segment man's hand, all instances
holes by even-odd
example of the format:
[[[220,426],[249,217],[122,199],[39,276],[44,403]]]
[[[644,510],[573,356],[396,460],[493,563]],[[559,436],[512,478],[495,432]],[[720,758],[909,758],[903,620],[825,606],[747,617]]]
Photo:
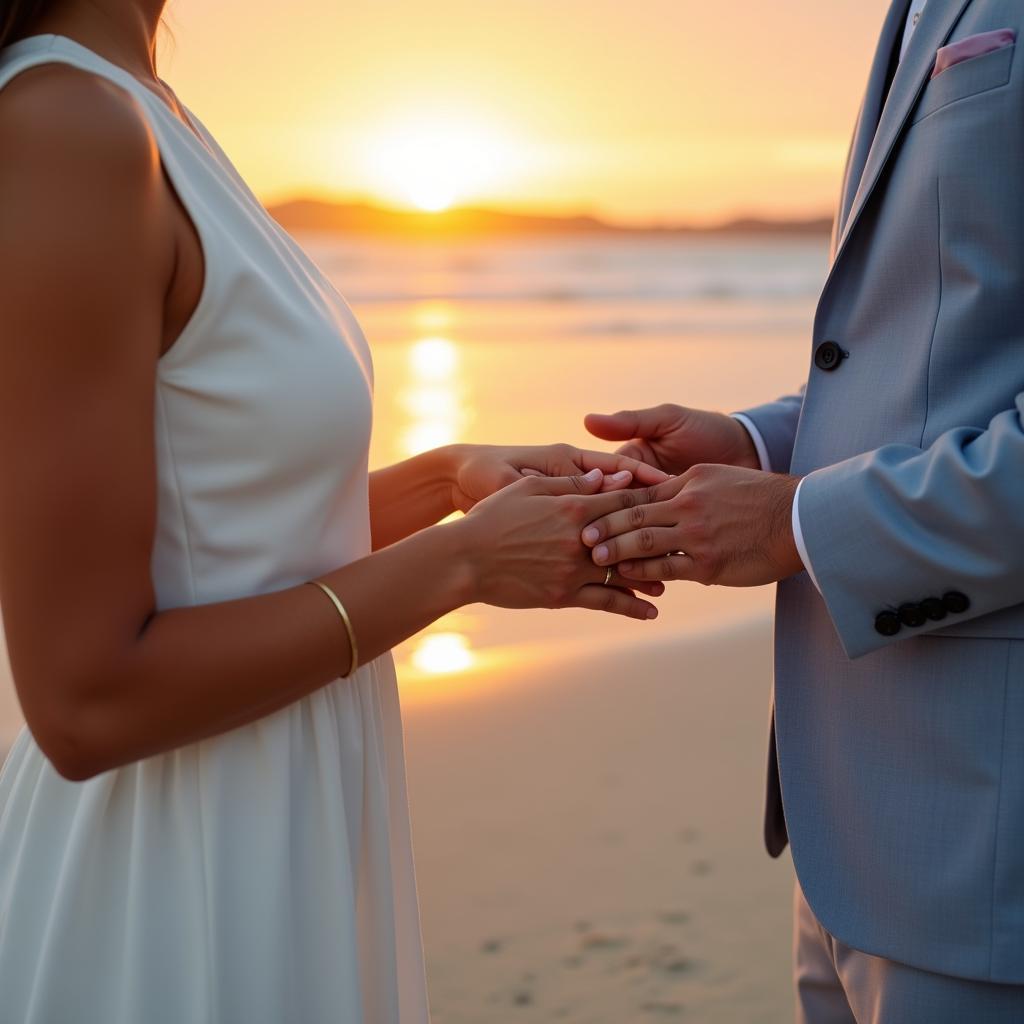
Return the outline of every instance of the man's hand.
[[[648,489],[648,501],[598,519],[582,532],[582,541],[593,549],[592,557],[599,566],[614,565],[624,581],[687,580],[707,584],[739,587],[769,584],[804,570],[792,533],[792,504],[799,477],[721,465],[698,464],[677,478]]]
[[[449,465],[453,504],[461,511],[468,512],[476,503],[525,476],[560,477],[581,476],[596,468],[604,474],[601,489],[605,491],[656,484],[664,481],[669,477],[658,468],[624,455],[583,450],[566,444],[555,445],[514,447],[481,445],[454,445],[444,450]]]
[[[666,404],[651,409],[619,412],[612,415],[590,414],[585,419],[586,428],[595,436],[608,441],[627,441],[618,452],[674,475],[684,473],[696,464],[709,463],[760,469],[760,461],[750,435],[739,421],[726,414],[692,409]]]

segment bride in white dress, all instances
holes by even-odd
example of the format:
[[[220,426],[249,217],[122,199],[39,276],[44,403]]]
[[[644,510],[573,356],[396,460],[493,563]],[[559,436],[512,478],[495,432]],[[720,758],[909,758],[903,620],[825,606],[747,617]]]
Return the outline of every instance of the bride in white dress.
[[[661,480],[658,472],[624,458],[568,448],[450,447],[368,474],[372,373],[368,347],[346,303],[304,251],[266,213],[210,133],[155,73],[152,48],[163,0],[0,0],[0,602],[17,693],[27,722],[0,771],[0,1022],[13,1024],[422,1024],[428,1016],[406,801],[402,737],[390,648],[459,605],[579,606],[646,619],[654,607],[593,563],[578,541],[584,523],[640,498],[621,488]],[[657,597],[661,584],[633,586]],[[440,524],[456,508],[467,516]]]

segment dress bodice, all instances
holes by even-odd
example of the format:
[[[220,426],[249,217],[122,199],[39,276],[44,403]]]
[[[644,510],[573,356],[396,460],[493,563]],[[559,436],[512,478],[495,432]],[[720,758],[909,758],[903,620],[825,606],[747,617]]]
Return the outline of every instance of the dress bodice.
[[[200,138],[158,96],[127,71],[64,35],[44,34],[23,38],[0,51],[0,87],[23,69],[56,60],[98,74],[129,91],[145,110],[166,173],[196,229],[204,254],[205,278],[197,307],[183,331],[157,363],[155,378],[155,443],[158,479],[158,519],[151,564],[158,609],[217,601],[285,588],[369,553],[367,462],[371,426],[372,364],[365,338],[346,302],[320,269],[265,209],[200,120],[183,105]]]

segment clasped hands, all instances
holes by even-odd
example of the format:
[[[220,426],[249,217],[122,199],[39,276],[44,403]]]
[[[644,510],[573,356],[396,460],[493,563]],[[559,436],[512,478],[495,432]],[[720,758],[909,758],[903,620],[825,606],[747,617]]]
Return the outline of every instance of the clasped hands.
[[[761,471],[754,446],[744,426],[730,416],[663,405],[655,409],[586,418],[587,428],[601,439],[626,442],[615,454],[583,451],[567,446],[516,449],[463,446],[455,453],[451,503],[464,512],[472,546],[488,549],[473,582],[475,599],[503,607],[586,607],[642,619],[655,618],[658,610],[638,596],[660,597],[668,580],[689,580],[707,585],[754,586],[778,580],[803,570],[791,528],[792,505],[798,477]]]
[[[804,569],[793,535],[792,508],[799,477],[762,471],[752,439],[741,423],[727,415],[667,405],[642,411],[588,416],[585,423],[593,434],[607,440],[626,440],[618,452],[675,476],[643,489],[621,492],[624,507],[595,520],[582,531],[581,538],[598,566],[612,566],[628,586],[641,582],[685,580],[705,584],[737,587],[756,586],[778,581]]]

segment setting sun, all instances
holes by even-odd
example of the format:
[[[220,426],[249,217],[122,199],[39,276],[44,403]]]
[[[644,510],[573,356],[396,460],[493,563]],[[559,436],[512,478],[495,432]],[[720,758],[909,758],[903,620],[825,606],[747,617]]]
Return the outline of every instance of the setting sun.
[[[513,147],[485,120],[444,113],[429,113],[407,118],[404,122],[386,128],[370,141],[366,149],[367,171],[382,199],[428,212],[440,212],[474,199],[506,180],[513,165]]]
[[[723,4],[651,0],[638,4],[568,0],[500,5],[467,4],[465,0],[344,4],[329,0],[302,0],[300,17],[281,17],[280,7],[235,0],[177,0],[169,9],[172,33],[161,38],[161,75],[215,135],[254,191],[267,205],[307,194],[435,212],[461,205],[544,213],[593,213],[620,223],[711,222],[746,214],[779,218],[827,215],[834,207],[843,160],[882,17],[889,4],[883,0],[785,0],[769,6],[755,0]],[[838,50],[820,45],[824,38],[843,38]]]

